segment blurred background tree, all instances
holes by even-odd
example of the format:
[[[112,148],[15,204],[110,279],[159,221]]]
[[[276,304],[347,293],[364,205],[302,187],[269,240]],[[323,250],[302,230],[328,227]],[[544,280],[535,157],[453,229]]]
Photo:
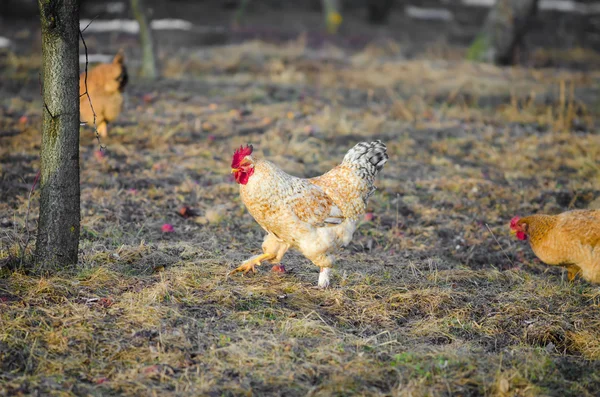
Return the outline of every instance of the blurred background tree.
[[[79,7],[78,0],[39,0],[42,37],[42,95],[44,103],[42,129],[40,185],[41,189],[39,224],[35,255],[35,263],[43,270],[49,270],[56,266],[69,266],[77,264],[80,227],[79,108]]]
[[[471,60],[493,63],[500,65],[508,65],[515,62],[516,52],[522,39],[531,23],[532,18],[537,10],[538,0],[497,0],[495,4],[490,11],[481,31],[469,49],[468,55],[468,59]]]
[[[324,14],[327,31],[331,34],[335,34],[342,22],[341,9],[341,0],[322,0],[322,6]]]
[[[145,4],[144,0],[130,0],[130,4],[132,13],[139,25],[139,32],[140,42],[142,49],[142,66],[139,74],[143,77],[151,79],[156,79],[158,75],[154,41],[152,30],[149,23],[147,14],[148,8]]]

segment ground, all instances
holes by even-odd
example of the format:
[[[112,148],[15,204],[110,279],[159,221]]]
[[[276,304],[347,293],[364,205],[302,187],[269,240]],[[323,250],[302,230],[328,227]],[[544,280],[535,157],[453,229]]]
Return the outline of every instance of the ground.
[[[38,170],[42,107],[38,83],[40,53],[8,53],[0,57],[0,395],[370,395],[409,396],[444,395],[593,396],[600,390],[600,288],[579,279],[569,283],[564,270],[539,263],[526,243],[511,238],[507,224],[514,215],[600,207],[599,73],[561,69],[501,68],[459,61],[467,47],[406,59],[394,41],[380,41],[357,50],[334,45],[310,46],[302,36],[277,44],[255,41],[196,49],[162,60],[164,79],[152,83],[131,77],[124,111],[100,145],[88,126],[81,129],[81,181],[82,227],[79,267],[44,276],[26,268],[34,246],[39,194],[33,183]],[[378,188],[351,245],[339,252],[331,289],[315,290],[319,269],[293,251],[283,260],[289,273],[281,275],[263,265],[255,276],[227,276],[227,272],[260,250],[263,232],[244,208],[229,170],[233,149],[247,143],[288,172],[308,178],[333,168],[355,142],[382,138],[391,157],[377,181]]]

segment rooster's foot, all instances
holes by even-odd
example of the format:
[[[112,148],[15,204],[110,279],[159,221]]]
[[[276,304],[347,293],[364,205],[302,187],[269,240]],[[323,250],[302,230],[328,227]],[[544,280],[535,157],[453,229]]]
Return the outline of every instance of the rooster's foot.
[[[270,259],[274,255],[267,254],[258,255],[253,257],[249,259],[243,263],[237,268],[231,271],[229,274],[230,275],[240,272],[244,274],[251,272],[255,273],[256,271],[255,267],[261,264],[261,261]]]
[[[567,269],[568,273],[567,274],[568,280],[572,282],[576,278],[577,274],[579,274],[581,270],[579,267],[572,265],[570,266],[568,266]]]
[[[325,288],[329,287],[330,283],[330,280],[331,268],[320,268],[320,270],[318,282],[318,288]]]

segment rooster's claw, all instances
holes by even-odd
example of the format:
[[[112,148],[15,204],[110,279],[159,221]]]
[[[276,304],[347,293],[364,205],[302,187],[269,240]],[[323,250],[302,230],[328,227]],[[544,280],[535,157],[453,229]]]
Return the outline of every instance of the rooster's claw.
[[[245,263],[241,265],[237,268],[228,273],[230,274],[228,275],[232,275],[236,273],[241,272],[246,275],[249,272],[256,273],[255,263],[249,262],[250,263]]]
[[[260,265],[262,260],[269,260],[275,256],[271,254],[260,254],[262,255],[257,255],[249,259],[244,262],[237,268],[230,272],[229,275],[231,275],[239,272],[243,272],[243,274],[250,272],[256,273],[255,265],[256,266]]]

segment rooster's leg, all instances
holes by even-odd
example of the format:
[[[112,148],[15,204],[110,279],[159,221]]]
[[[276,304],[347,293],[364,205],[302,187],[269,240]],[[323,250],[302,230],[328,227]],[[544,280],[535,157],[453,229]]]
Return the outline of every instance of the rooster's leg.
[[[568,265],[570,266],[567,266],[568,275],[568,279],[569,281],[573,281],[578,273],[580,272],[580,268],[578,266],[572,265]]]
[[[331,270],[333,270],[329,267],[321,267],[320,270],[318,282],[318,287],[321,288],[325,288],[329,287],[330,283],[330,278]]]
[[[278,238],[274,235],[269,233],[265,237],[264,241],[262,245],[263,252],[266,254],[273,254],[273,258],[267,259],[273,264],[272,271],[274,272],[283,273],[287,272],[285,268],[280,262],[287,251],[291,246]]]
[[[245,274],[249,272],[249,271],[256,272],[255,266],[260,265],[263,260],[269,260],[274,258],[276,255],[267,253],[263,254],[254,256],[247,260],[243,263],[237,268],[230,272],[229,276],[238,272],[242,272]]]
[[[103,119],[102,121],[98,123],[97,130],[100,137],[105,138],[107,137],[107,124]]]
[[[316,265],[319,266],[320,269],[318,281],[318,288],[325,288],[329,287],[330,283],[330,278],[334,261],[334,256],[326,254],[321,254],[317,256],[308,258]]]

